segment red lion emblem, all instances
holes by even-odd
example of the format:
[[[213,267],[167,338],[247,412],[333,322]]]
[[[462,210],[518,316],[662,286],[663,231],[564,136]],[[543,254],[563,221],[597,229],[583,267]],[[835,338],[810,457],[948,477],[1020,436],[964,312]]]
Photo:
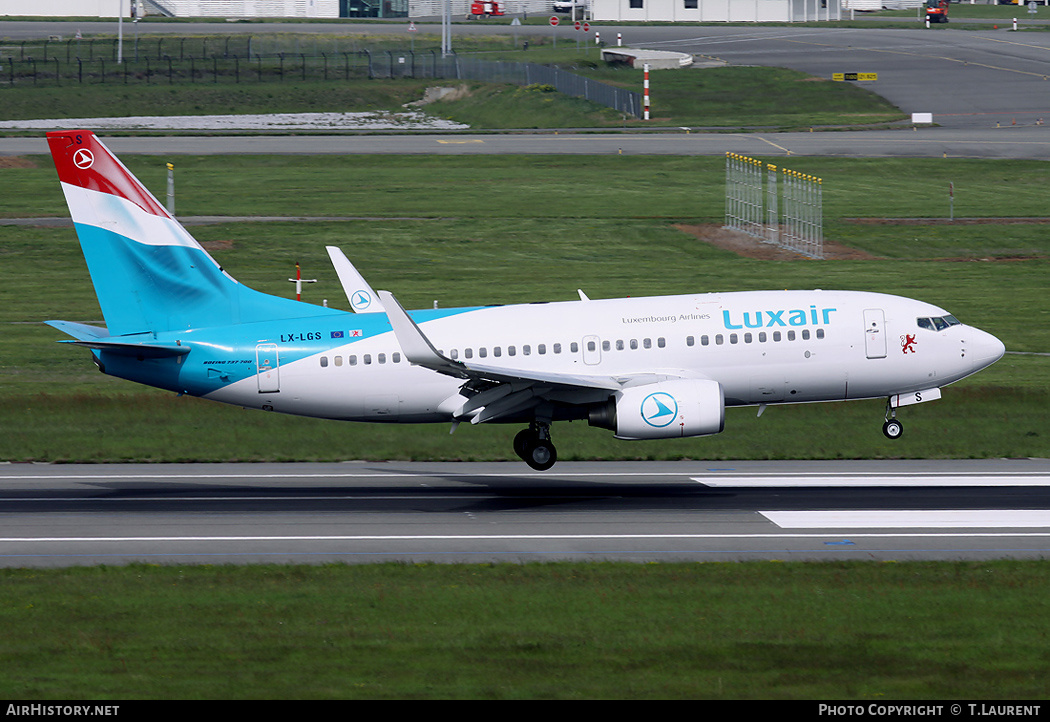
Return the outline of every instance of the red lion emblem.
[[[902,353],[906,354],[909,353],[915,353],[915,349],[916,339],[915,335],[905,334],[907,335],[901,336]]]

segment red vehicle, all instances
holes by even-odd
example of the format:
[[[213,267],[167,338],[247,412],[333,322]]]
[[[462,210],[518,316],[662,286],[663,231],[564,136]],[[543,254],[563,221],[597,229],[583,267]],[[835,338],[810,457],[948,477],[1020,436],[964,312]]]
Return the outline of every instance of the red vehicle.
[[[931,23],[938,22],[948,23],[948,0],[926,0],[926,21]]]
[[[504,16],[504,10],[496,0],[487,0],[472,2],[470,8],[470,14],[467,18],[498,16]]]

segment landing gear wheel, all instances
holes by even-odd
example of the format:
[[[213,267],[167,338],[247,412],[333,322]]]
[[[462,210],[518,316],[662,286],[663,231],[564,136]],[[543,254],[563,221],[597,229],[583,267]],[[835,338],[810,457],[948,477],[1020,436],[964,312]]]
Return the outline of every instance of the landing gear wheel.
[[[553,467],[557,460],[557,455],[556,450],[549,440],[535,440],[527,445],[524,457],[525,462],[532,468],[538,471],[545,471]]]
[[[556,463],[557,457],[556,449],[550,439],[550,422],[537,421],[530,424],[529,428],[521,431],[516,434],[513,441],[513,447],[516,454],[521,458],[532,468],[539,471],[544,471],[549,469]]]
[[[897,419],[888,419],[883,426],[883,432],[886,437],[892,440],[899,439],[903,433],[903,425]]]
[[[516,434],[513,441],[513,448],[516,455],[523,460],[526,460],[527,451],[532,435],[528,429],[523,429]]]

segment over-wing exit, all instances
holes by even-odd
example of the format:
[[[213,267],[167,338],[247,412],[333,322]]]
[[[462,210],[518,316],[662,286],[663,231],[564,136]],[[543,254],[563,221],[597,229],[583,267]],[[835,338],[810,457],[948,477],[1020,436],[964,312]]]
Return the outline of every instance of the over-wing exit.
[[[515,438],[514,451],[535,470],[551,469],[557,457],[550,430],[555,421],[578,420],[613,431],[617,438],[638,440],[711,435],[723,431],[726,407],[879,398],[888,399],[883,431],[891,439],[902,435],[896,408],[940,398],[940,389],[1001,359],[1005,347],[995,336],[961,323],[945,310],[921,301],[878,293],[822,290],[703,293],[643,298],[589,299],[552,303],[406,311],[390,291],[374,291],[338,248],[328,249],[354,313],[321,307],[257,292],[237,282],[189,234],[91,131],[48,132],[48,142],[107,326],[48,321],[88,349],[102,372],[163,389],[247,407],[307,416],[363,422],[412,423],[517,423],[525,427]]]

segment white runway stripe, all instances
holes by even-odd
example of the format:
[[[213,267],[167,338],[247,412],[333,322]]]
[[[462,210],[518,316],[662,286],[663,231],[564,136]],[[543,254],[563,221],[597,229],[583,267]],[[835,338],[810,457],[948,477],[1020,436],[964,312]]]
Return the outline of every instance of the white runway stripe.
[[[850,529],[873,528],[982,528],[991,529],[1014,528],[1050,528],[1050,510],[843,510],[839,511],[767,511],[759,513],[783,529]]]

